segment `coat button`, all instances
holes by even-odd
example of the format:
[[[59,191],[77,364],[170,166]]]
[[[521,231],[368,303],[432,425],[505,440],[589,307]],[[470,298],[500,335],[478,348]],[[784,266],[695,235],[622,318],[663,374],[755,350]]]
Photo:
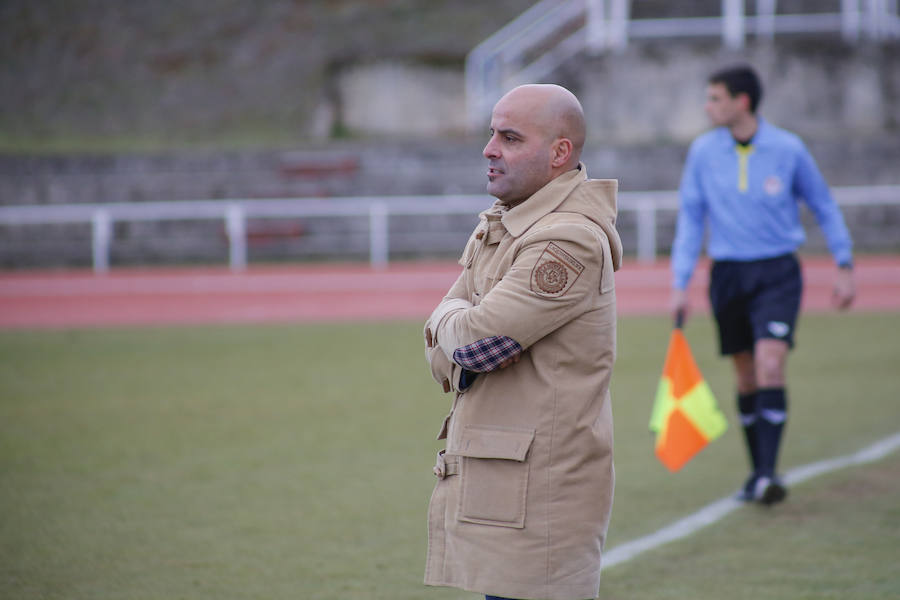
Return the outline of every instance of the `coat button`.
[[[476,234],[475,238],[479,240],[483,239],[484,235],[484,231],[480,231]]]

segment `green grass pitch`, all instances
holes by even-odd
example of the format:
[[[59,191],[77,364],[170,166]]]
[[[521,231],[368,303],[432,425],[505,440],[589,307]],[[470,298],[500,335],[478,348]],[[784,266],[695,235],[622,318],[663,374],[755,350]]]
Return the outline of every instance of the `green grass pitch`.
[[[367,599],[478,598],[471,593],[422,587],[426,506],[433,483],[431,468],[439,444],[434,438],[449,401],[425,371],[419,323],[198,327],[0,333],[0,597],[12,599]],[[877,463],[832,473],[796,487],[786,503],[769,510],[749,505],[697,534],[605,571],[600,598],[660,598],[896,598],[900,593],[896,564],[900,522],[900,457],[893,455]],[[730,429],[677,474],[670,474],[654,459],[647,424],[668,337],[667,318],[621,318],[618,357],[613,386],[618,481],[608,548],[651,532],[735,490],[744,477],[746,461],[736,421],[729,364],[714,354],[713,328],[706,317],[695,317],[685,330],[699,364],[730,421]],[[782,455],[784,468],[853,452],[900,429],[900,314],[804,315],[789,367],[791,415]]]

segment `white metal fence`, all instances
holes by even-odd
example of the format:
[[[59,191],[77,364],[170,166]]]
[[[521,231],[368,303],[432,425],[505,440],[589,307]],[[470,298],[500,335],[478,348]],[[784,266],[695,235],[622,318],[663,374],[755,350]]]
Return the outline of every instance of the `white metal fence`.
[[[244,270],[247,265],[247,220],[253,218],[368,217],[369,261],[373,268],[383,268],[389,264],[391,246],[389,220],[390,216],[445,215],[476,215],[490,205],[493,199],[485,195],[451,195],[443,196],[372,197],[247,200],[242,199],[162,202],[8,206],[0,207],[0,226],[12,227],[30,225],[75,224],[92,224],[92,258],[94,271],[103,273],[109,270],[113,228],[115,222],[214,220],[222,220],[228,239],[228,262],[232,270]],[[635,247],[631,249],[640,261],[654,261],[659,253],[657,246],[658,214],[662,211],[676,211],[678,206],[677,192],[673,191],[619,192],[619,217],[633,213],[636,228]],[[831,190],[838,204],[844,207],[877,206],[900,206],[900,185],[836,187]]]
[[[744,0],[721,0],[719,13],[706,16],[675,18],[631,18],[632,0],[542,0],[474,48],[466,58],[465,73],[468,123],[471,129],[478,130],[502,91],[519,84],[539,81],[581,51],[596,54],[609,50],[622,51],[631,39],[721,37],[724,46],[734,49],[743,47],[748,34],[753,34],[760,38],[773,38],[775,34],[818,33],[839,33],[846,42],[854,43],[863,38],[877,41],[900,38],[900,19],[897,0],[829,0],[821,2],[822,12],[791,14],[779,13],[777,0],[756,0],[754,14],[748,14]]]

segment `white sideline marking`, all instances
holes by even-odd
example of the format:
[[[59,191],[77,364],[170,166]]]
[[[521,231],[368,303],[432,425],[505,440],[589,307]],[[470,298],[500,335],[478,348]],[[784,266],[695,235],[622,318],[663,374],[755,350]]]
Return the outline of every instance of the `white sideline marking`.
[[[745,504],[731,497],[727,497],[713,502],[694,513],[648,535],[619,545],[603,554],[603,567],[608,568],[627,561],[644,552],[685,537],[708,525],[711,525]],[[900,448],[900,431],[851,455],[843,456],[812,463],[791,469],[784,477],[785,483],[790,485],[797,484],[822,474],[849,466],[877,461]]]

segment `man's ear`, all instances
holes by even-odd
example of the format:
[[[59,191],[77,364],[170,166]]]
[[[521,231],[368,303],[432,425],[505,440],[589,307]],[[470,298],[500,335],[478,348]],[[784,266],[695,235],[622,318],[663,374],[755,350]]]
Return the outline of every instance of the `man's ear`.
[[[571,158],[573,150],[573,143],[567,138],[558,138],[551,147],[552,153],[551,167],[558,168],[564,166]]]

